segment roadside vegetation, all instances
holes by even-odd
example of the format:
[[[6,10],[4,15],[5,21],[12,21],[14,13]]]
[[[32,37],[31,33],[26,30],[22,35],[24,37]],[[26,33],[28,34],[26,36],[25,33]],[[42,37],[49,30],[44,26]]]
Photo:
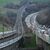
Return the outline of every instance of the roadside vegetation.
[[[4,28],[2,24],[0,24],[0,32],[7,31],[8,31],[8,28],[4,26]],[[4,30],[3,31],[3,29],[4,29]]]
[[[32,38],[30,43],[30,41],[29,41],[25,43],[24,48],[35,48],[36,46],[36,35],[34,35],[30,38]]]

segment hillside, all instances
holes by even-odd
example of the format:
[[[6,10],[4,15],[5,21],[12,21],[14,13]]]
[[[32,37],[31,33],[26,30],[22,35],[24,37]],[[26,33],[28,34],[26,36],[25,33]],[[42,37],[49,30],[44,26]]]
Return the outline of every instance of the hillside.
[[[2,6],[8,3],[12,3],[12,2],[16,4],[21,4],[19,3],[23,0],[0,0],[0,6]]]

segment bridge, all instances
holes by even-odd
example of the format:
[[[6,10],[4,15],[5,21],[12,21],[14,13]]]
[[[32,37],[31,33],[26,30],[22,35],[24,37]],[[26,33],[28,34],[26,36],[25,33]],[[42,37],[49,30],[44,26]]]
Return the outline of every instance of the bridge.
[[[39,13],[46,12],[47,12],[47,9],[46,9],[35,13],[33,13],[27,16],[25,20],[26,24],[28,27],[29,28],[31,29],[36,36],[36,44],[38,45],[42,45],[44,48],[44,50],[50,50],[49,45],[50,47],[50,35],[46,33],[47,30],[43,29],[45,28],[41,28],[41,24],[40,26],[36,20],[36,16],[37,17]],[[50,29],[49,27],[48,30]],[[44,35],[43,33],[44,31]],[[45,17],[45,16],[44,15],[44,17]],[[50,32],[48,32],[48,33],[49,33]]]

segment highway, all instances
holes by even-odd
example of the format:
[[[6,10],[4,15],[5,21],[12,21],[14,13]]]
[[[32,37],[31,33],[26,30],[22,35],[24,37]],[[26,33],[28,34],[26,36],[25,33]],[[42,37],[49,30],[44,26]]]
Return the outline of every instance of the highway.
[[[29,28],[33,25],[34,26],[36,16],[37,16],[39,12],[35,12],[37,13],[33,13],[27,16],[25,20],[26,24]]]
[[[15,25],[13,30],[11,31],[3,32],[5,33],[0,32],[0,49],[8,46],[14,43],[19,41],[22,37],[24,32],[24,29],[22,23],[22,18],[23,16],[22,15],[25,10],[27,4],[23,5],[20,9],[17,10],[5,8],[0,8],[0,9],[3,13],[4,14],[8,11],[12,11],[17,13],[17,16]]]
[[[25,20],[26,24],[28,27],[29,28],[33,31],[34,34],[34,30],[36,35],[36,36],[43,40],[45,42],[49,44],[50,44],[49,38],[50,40],[50,35],[46,33],[46,30],[41,28],[41,25],[38,24],[36,20],[37,15],[41,12],[42,11],[38,12],[28,15]],[[50,28],[47,29],[50,30]],[[44,35],[43,33],[44,30]],[[49,32],[48,31],[48,33],[49,33]]]

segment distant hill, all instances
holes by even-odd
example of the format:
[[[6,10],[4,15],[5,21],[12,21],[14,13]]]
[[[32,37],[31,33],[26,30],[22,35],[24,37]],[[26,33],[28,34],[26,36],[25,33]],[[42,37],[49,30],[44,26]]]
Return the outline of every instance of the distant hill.
[[[40,25],[44,25],[49,28],[50,28],[50,8],[46,9],[41,12],[37,15],[36,20]]]
[[[8,3],[10,3],[21,4],[19,3],[23,0],[0,0],[0,6],[2,6]]]
[[[18,4],[23,0],[0,0],[0,6],[4,5],[4,4],[12,2]],[[46,2],[44,3],[50,2],[50,0],[44,0],[46,1],[42,0],[27,0],[33,2],[37,2],[41,3],[44,2],[42,3]],[[24,1],[25,1],[26,0],[24,0]]]

